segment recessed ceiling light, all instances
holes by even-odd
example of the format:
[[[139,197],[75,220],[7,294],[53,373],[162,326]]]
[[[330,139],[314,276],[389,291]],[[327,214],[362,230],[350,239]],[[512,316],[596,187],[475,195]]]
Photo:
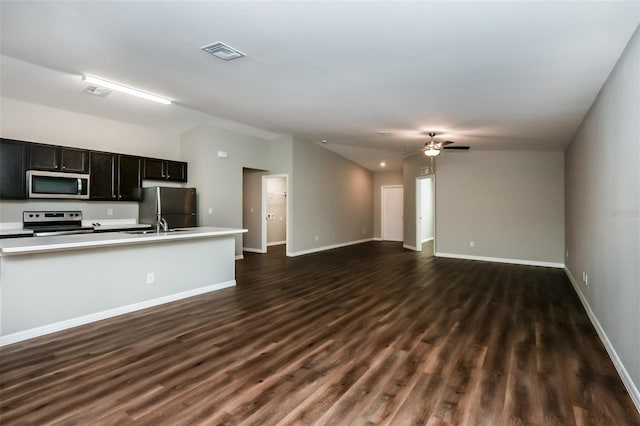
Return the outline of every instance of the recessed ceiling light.
[[[383,161],[384,162],[380,162],[380,166],[383,167],[387,166],[385,165],[387,164]]]
[[[327,142],[328,141],[323,139],[321,142],[321,143],[326,144]]]
[[[246,56],[244,53],[221,42],[215,42],[215,43],[201,47],[203,48],[200,49],[220,59],[227,61],[238,58]]]
[[[106,88],[125,93],[167,105],[172,103],[172,101],[149,93],[113,82],[106,80],[101,79],[90,75],[82,75],[82,80],[88,83],[104,88]]]

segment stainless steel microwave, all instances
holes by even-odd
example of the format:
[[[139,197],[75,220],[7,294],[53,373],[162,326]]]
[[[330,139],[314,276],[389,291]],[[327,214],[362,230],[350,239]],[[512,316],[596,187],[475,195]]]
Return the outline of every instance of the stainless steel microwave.
[[[35,198],[78,199],[89,199],[89,192],[90,174],[79,174],[31,170],[27,172],[28,198]]]

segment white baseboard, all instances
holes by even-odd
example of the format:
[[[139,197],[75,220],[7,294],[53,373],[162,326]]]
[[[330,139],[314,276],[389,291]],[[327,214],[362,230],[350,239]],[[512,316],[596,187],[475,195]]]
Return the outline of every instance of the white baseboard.
[[[295,252],[287,252],[287,256],[293,257],[308,254],[324,251],[332,249],[337,248],[348,246],[362,243],[372,241],[372,238],[368,238],[366,239],[358,240],[326,246]]]
[[[373,241],[383,241],[381,237],[375,237],[374,236]]]
[[[268,251],[260,249],[256,248],[243,247],[242,251],[257,253],[265,253]]]
[[[415,251],[419,251],[417,247],[406,244],[403,244],[403,248]]]
[[[473,260],[485,261],[502,263],[526,265],[531,266],[537,266],[557,268],[564,268],[565,265],[561,263],[550,262],[520,259],[504,258],[480,256],[457,254],[437,252],[435,254],[436,257],[452,258],[456,259]]]
[[[56,332],[101,320],[136,311],[182,299],[229,287],[236,286],[235,279],[229,281],[165,296],[99,312],[46,325],[0,337],[0,347],[33,338]]]
[[[431,238],[424,239],[420,242],[424,243],[427,242],[434,240],[434,237],[429,237]]]
[[[277,242],[273,242],[267,243],[268,248],[270,246],[272,246],[281,245],[286,244],[286,241],[275,241]]]
[[[607,351],[614,365],[637,409],[640,411],[640,392],[629,374],[604,330],[580,288],[580,287],[568,268],[565,265],[564,270],[588,315],[590,320]]]
[[[235,258],[235,260],[240,260],[244,259],[244,255],[242,254],[238,255],[236,255]]]

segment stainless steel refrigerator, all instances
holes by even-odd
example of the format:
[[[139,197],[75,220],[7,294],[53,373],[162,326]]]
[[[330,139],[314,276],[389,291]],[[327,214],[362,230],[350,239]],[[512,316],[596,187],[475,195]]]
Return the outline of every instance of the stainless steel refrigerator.
[[[159,216],[165,219],[170,229],[197,226],[196,205],[196,188],[185,188],[163,187],[143,187],[143,198],[139,206],[139,223],[155,224]]]

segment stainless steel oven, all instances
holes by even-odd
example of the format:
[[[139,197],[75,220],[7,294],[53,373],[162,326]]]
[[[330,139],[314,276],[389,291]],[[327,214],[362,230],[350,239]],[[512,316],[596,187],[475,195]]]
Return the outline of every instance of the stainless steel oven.
[[[28,198],[35,198],[75,199],[89,199],[89,188],[90,178],[89,174],[79,174],[31,170],[27,172]]]
[[[33,236],[48,236],[63,235],[85,233],[90,233],[94,230],[92,226],[83,226],[82,223],[83,216],[81,211],[23,211],[23,229],[33,231]]]

